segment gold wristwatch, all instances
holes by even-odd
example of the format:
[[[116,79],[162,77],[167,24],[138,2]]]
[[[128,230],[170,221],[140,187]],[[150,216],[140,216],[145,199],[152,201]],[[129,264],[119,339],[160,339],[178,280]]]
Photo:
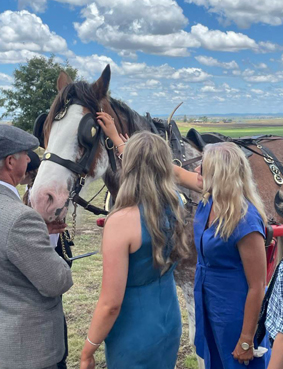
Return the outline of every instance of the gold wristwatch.
[[[249,349],[254,347],[254,344],[250,345],[246,342],[242,342],[241,345],[242,349],[245,351],[249,350]]]

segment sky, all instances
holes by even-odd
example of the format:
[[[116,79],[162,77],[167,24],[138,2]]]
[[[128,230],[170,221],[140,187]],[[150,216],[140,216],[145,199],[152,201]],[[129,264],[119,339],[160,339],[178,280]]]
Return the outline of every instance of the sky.
[[[283,113],[283,0],[100,0],[0,0],[0,88],[12,88],[14,70],[34,56],[49,56],[54,53],[57,62],[64,63],[67,59],[71,65],[78,69],[79,78],[92,82],[98,79],[105,66],[110,63],[111,71],[110,91],[113,97],[122,100],[141,114],[148,112],[153,116],[169,114],[178,103],[184,102],[177,114],[195,115],[236,113],[241,114],[260,114]]]

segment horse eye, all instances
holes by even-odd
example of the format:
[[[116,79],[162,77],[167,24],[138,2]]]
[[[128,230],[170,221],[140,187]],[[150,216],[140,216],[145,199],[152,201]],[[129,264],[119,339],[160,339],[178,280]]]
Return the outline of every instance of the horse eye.
[[[96,129],[97,128],[93,127],[91,129],[91,136],[94,137],[96,133]]]

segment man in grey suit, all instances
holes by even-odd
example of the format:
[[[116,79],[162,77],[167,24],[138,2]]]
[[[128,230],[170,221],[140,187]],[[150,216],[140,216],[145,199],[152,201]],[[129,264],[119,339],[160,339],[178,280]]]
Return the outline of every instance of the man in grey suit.
[[[50,245],[48,233],[59,233],[65,228],[64,224],[46,224],[40,215],[32,209],[22,203],[16,188],[24,175],[29,161],[27,151],[38,147],[38,140],[33,136],[17,128],[11,126],[0,124],[0,271],[0,369],[57,369],[56,363],[60,361],[64,354],[64,322],[62,304],[60,296],[72,286],[71,272],[68,265],[56,252]]]

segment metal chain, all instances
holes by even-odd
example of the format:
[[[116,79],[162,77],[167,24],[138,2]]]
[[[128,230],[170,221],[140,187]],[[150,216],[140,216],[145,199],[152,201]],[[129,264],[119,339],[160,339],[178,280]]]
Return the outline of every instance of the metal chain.
[[[64,239],[62,235],[62,232],[60,235],[60,239],[61,243],[62,251],[63,256],[66,261],[71,261],[68,255],[67,254],[65,246]],[[65,238],[66,236],[66,232],[64,232]]]
[[[68,242],[73,242],[75,237],[76,231],[76,218],[77,214],[76,213],[77,207],[77,203],[74,203],[73,201],[74,209],[74,210],[72,214],[72,229],[70,233],[70,237],[69,238],[66,232],[64,232],[65,237]]]

